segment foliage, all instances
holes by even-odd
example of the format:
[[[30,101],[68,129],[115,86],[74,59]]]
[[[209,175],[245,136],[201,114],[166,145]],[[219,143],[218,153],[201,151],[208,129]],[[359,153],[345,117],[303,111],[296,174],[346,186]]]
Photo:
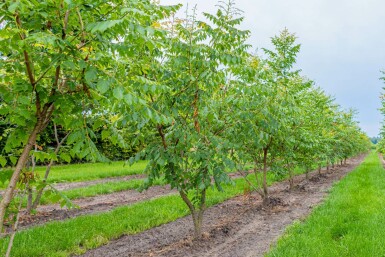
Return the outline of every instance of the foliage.
[[[5,1],[0,4],[0,13],[2,28],[0,32],[0,89],[2,124],[11,130],[7,133],[7,140],[0,156],[0,164],[6,165],[6,155],[16,166],[8,187],[0,203],[0,234],[5,211],[11,201],[17,183],[37,140],[52,120],[61,128],[71,133],[65,142],[72,147],[65,159],[74,158],[86,159],[92,161],[104,161],[108,160],[97,149],[94,141],[96,137],[94,131],[103,128],[103,136],[112,140],[121,147],[125,147],[126,143],[118,130],[124,122],[116,112],[134,108],[139,111],[141,115],[152,118],[152,111],[139,96],[133,92],[133,83],[144,84],[136,78],[141,72],[141,59],[135,54],[144,48],[151,49],[159,48],[165,35],[163,30],[157,28],[155,24],[177,10],[177,6],[169,7],[160,6],[149,0],[139,1],[120,0],[112,3],[101,0],[93,1],[91,5],[86,1],[49,1]],[[34,158],[56,160],[58,156],[53,152],[34,151]]]
[[[228,135],[228,128],[234,121],[230,114],[232,97],[227,95],[228,77],[231,73],[232,66],[241,65],[247,46],[244,42],[248,36],[249,32],[240,30],[236,27],[242,22],[243,18],[239,17],[232,0],[226,4],[220,5],[216,15],[205,13],[207,22],[197,21],[195,10],[181,22],[171,23],[170,38],[163,51],[163,56],[152,61],[152,67],[146,75],[147,79],[152,78],[158,82],[159,92],[147,91],[142,88],[138,89],[141,95],[145,95],[149,105],[169,118],[169,122],[150,122],[146,130],[154,136],[147,137],[146,146],[141,155],[150,161],[147,170],[149,176],[148,185],[151,185],[154,179],[163,175],[172,188],[176,188],[192,213],[195,229],[195,235],[200,236],[202,217],[205,207],[206,190],[214,185],[218,190],[222,190],[221,184],[231,182],[224,170],[230,169],[234,166],[229,154],[231,147]]]

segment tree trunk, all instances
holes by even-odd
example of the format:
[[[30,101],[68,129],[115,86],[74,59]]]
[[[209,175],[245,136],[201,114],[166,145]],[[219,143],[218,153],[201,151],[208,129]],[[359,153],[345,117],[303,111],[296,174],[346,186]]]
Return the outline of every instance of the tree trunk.
[[[202,228],[203,216],[204,210],[201,209],[194,212],[196,213],[193,215],[192,215],[194,227],[194,237],[195,239],[199,239],[202,235]]]
[[[340,163],[341,167],[343,164],[343,160],[341,160]]]
[[[13,231],[10,238],[8,245],[7,251],[5,257],[10,257],[13,246],[14,239],[17,231],[18,231],[18,226],[20,218],[20,213],[24,196],[24,194],[21,198],[20,196],[20,202],[19,202],[17,214],[15,223],[13,227]]]
[[[263,164],[263,191],[264,199],[267,199],[269,195],[267,183],[267,160],[268,148],[264,148],[263,153],[264,151]]]
[[[30,213],[31,209],[32,209],[33,201],[33,191],[31,187],[29,186],[28,185],[27,192],[27,208],[26,208],[28,213]]]
[[[31,187],[28,182],[27,191],[27,208],[26,208],[28,213],[30,213],[32,208],[33,202],[33,191],[32,187]],[[32,166],[31,170],[32,174],[34,174],[36,166],[36,163],[34,155],[32,153],[31,160]],[[37,146],[35,143],[35,149],[33,150],[37,151]],[[28,168],[27,169],[28,171]]]
[[[330,166],[328,161],[327,166],[327,172],[331,171],[330,170]]]
[[[33,210],[36,209],[40,202],[43,192],[45,188],[45,186],[41,188],[37,191],[35,201],[34,199],[33,203],[30,208],[27,208],[27,212],[29,213]],[[54,162],[52,159],[49,164],[47,166],[45,174],[43,179],[43,183],[46,183],[46,181],[50,172],[51,166],[52,166]],[[56,150],[55,153],[57,154]]]
[[[206,208],[206,189],[202,190],[200,199],[199,206],[197,209],[187,197],[187,193],[183,191],[179,192],[181,197],[186,204],[190,210],[192,216],[194,227],[194,237],[195,239],[199,239],[202,235],[202,229],[203,215]]]
[[[289,189],[292,190],[294,189],[294,176],[293,171],[290,167],[289,170]]]
[[[27,162],[29,157],[29,154],[36,141],[37,136],[40,130],[39,121],[35,126],[28,139],[27,143],[24,147],[22,154],[20,156],[7,188],[3,195],[3,197],[0,203],[0,234],[2,233],[5,214],[6,210],[10,203],[22,170]]]
[[[321,174],[321,164],[319,164],[318,167],[318,172],[320,176]]]
[[[27,210],[26,210],[29,214],[32,210],[36,209],[40,202],[43,192],[45,188],[45,184],[44,187],[41,188],[37,191],[35,199],[31,205],[27,207]],[[54,152],[56,156],[58,154],[61,147],[67,138],[70,134],[70,132],[68,132],[59,142],[59,138],[56,125],[54,122],[54,129],[55,137],[57,144],[57,145]],[[47,180],[52,166],[54,164],[54,160],[52,158],[46,168],[45,174],[43,179],[43,183],[46,183]]]
[[[344,163],[346,166],[347,162],[347,158],[344,158]]]

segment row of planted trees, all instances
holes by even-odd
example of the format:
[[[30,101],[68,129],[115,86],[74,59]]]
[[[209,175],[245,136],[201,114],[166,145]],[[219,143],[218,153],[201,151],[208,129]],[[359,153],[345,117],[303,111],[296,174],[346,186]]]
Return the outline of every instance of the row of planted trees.
[[[280,171],[289,175],[292,187],[294,168],[302,167],[309,171],[315,166],[330,165],[366,150],[368,146],[368,139],[360,130],[351,111],[342,111],[338,105],[310,80],[294,67],[300,47],[296,42],[296,36],[285,30],[272,39],[273,49],[264,49],[262,54],[251,54],[247,42],[250,32],[238,29],[243,19],[232,1],[221,4],[215,14],[204,13],[204,20],[198,20],[196,10],[192,10],[182,19],[173,16],[180,6],[161,6],[148,0],[138,1],[95,1],[91,4],[81,1],[58,1],[50,0],[33,4],[28,1],[5,2],[0,4],[1,29],[0,52],[0,112],[2,123],[10,130],[0,157],[2,164],[10,157],[18,159],[15,169],[0,203],[0,232],[6,211],[15,193],[21,174],[28,172],[26,165],[31,157],[55,161],[61,158],[86,158],[91,161],[109,161],[98,150],[94,143],[96,131],[102,130],[102,139],[109,139],[120,147],[142,146],[130,162],[144,158],[150,161],[146,169],[148,176],[145,186],[149,187],[156,178],[164,176],[166,181],[177,190],[192,213],[196,237],[201,235],[203,213],[206,208],[206,191],[213,187],[222,190],[221,185],[231,182],[225,170],[244,170],[251,165],[257,176],[256,186],[264,198],[268,200],[267,173]],[[71,148],[70,155],[57,149],[37,149],[35,145],[40,136],[52,124],[66,135],[63,145]],[[41,190],[45,185],[45,180],[35,185]],[[20,151],[16,156],[8,156],[16,150]],[[132,140],[126,142],[127,134]]]
[[[385,154],[385,122],[383,121],[380,129],[379,140],[377,145],[377,149],[381,154]],[[385,96],[383,93],[380,97],[382,106],[380,109],[381,114],[385,117]],[[380,79],[385,82],[385,76],[384,76],[380,78]],[[385,75],[385,71],[384,72],[383,70],[382,75]]]

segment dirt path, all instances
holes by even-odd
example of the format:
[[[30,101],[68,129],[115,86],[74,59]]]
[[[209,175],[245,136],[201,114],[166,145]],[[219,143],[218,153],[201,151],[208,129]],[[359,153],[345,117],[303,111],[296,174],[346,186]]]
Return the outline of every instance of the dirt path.
[[[288,182],[275,183],[270,189],[271,193],[271,203],[267,206],[262,206],[262,199],[256,194],[237,197],[215,206],[207,210],[204,217],[204,239],[195,242],[191,236],[193,232],[191,217],[182,218],[175,221],[146,231],[135,235],[124,236],[106,245],[88,252],[84,256],[122,257],[131,256],[165,256],[169,257],[184,256],[219,256],[223,257],[246,256],[262,256],[278,238],[287,226],[296,220],[305,218],[310,212],[312,208],[321,202],[334,182],[339,180],[363,161],[364,155],[349,160],[348,164],[341,167],[337,167],[333,172],[320,175],[313,171],[309,181],[304,181],[304,175],[299,176],[295,179],[298,184],[297,189],[291,192],[288,189]]]

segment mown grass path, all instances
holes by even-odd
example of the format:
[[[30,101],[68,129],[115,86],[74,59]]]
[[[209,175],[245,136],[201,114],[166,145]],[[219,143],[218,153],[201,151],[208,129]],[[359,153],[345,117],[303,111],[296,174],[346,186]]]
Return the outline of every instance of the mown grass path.
[[[48,179],[48,183],[78,182],[87,181],[97,180],[106,178],[121,177],[132,175],[143,174],[143,171],[147,165],[147,161],[139,161],[131,166],[127,165],[122,161],[116,161],[118,162],[104,163],[89,163],[79,164],[61,165],[53,166]],[[11,169],[0,169],[0,189],[5,189],[12,174],[13,170]],[[45,172],[46,168],[45,166],[37,166],[36,169],[36,174],[41,178],[43,177]]]
[[[272,257],[285,256],[313,256],[331,257],[352,256],[368,257],[371,256],[385,256],[385,171],[377,154],[373,151],[361,165],[357,168],[344,179],[332,188],[331,192],[325,203],[315,209],[306,221],[302,223],[297,223],[291,226],[278,242],[276,247],[266,256]]]

